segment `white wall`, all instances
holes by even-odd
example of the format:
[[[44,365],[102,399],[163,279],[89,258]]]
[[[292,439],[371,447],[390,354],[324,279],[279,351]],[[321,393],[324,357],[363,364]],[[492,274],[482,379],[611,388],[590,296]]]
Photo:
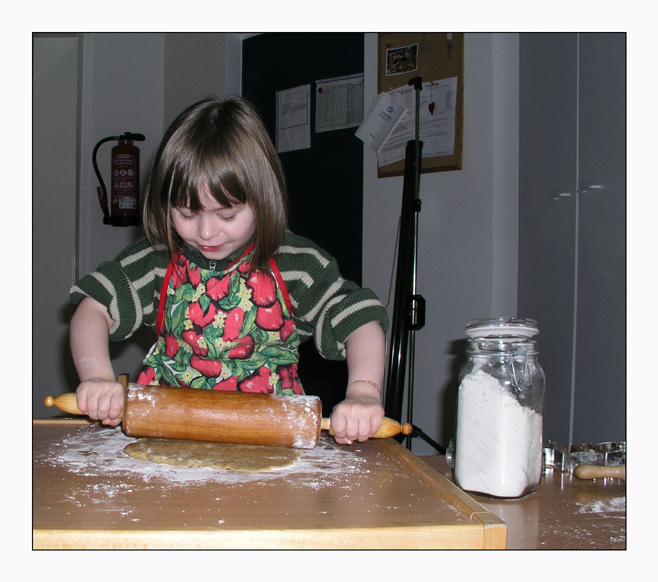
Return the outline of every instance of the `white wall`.
[[[70,390],[68,384],[75,376],[68,350],[68,290],[75,280],[76,193],[78,124],[78,58],[79,40],[76,36],[46,37],[33,38],[33,157],[41,162],[34,164],[33,171],[32,239],[33,247],[32,270],[33,274],[32,299],[32,378],[37,394],[33,400],[33,414],[40,417],[47,410],[43,403],[44,396]],[[13,220],[15,215],[9,212],[6,219]],[[16,302],[16,307],[22,311],[22,305]]]
[[[96,194],[98,182],[92,166],[92,150],[102,138],[127,132],[143,133],[147,140],[136,144],[140,150],[140,187],[144,186],[150,162],[162,134],[164,98],[164,49],[165,35],[160,33],[85,33],[83,37],[82,104],[81,129],[80,177],[78,268],[80,277],[96,268],[103,261],[113,257],[142,234],[139,227],[115,227],[103,224],[101,211]],[[111,342],[111,352],[116,373],[135,373],[145,350],[149,348],[152,338],[148,330],[142,330],[133,340],[119,344]],[[111,150],[116,142],[108,142],[99,148],[97,161],[106,186],[109,187]]]
[[[241,47],[240,36],[235,34],[201,33],[167,33],[165,37],[165,83],[164,87],[165,105],[163,130],[184,109],[193,103],[212,94],[223,96],[230,94],[239,94],[241,75]]]
[[[102,215],[96,195],[98,181],[92,167],[92,150],[102,138],[127,132],[143,133],[147,141],[137,143],[141,153],[140,186],[144,184],[149,164],[162,132],[164,71],[164,34],[112,33],[88,33],[83,35],[83,55],[80,184],[79,229],[80,236],[79,253],[79,271],[81,276],[93,269],[102,261],[114,255],[140,235],[138,227],[114,227],[102,224]],[[108,142],[99,149],[96,160],[108,188],[110,152],[115,142]]]
[[[466,321],[479,317],[516,315],[518,170],[518,34],[465,34],[463,170],[421,175],[422,209],[419,216],[418,292],[427,300],[426,326],[416,334],[413,422],[432,438],[445,446],[454,433],[456,377],[454,349],[460,350]],[[366,147],[364,170],[364,263],[363,282],[374,290],[385,304],[388,298],[403,183],[403,177],[378,179],[375,154]],[[367,33],[365,49],[365,84],[366,98],[377,93],[377,37]],[[414,439],[413,452],[430,455],[436,451],[420,439]],[[391,315],[393,300],[391,296],[389,309]]]

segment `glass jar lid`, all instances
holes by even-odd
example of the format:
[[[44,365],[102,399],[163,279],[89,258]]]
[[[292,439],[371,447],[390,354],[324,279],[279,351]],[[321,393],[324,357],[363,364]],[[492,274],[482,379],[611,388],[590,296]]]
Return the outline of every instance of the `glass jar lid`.
[[[493,318],[472,320],[467,323],[465,333],[470,338],[493,337],[518,337],[531,338],[539,333],[536,321],[528,318],[508,318]]]

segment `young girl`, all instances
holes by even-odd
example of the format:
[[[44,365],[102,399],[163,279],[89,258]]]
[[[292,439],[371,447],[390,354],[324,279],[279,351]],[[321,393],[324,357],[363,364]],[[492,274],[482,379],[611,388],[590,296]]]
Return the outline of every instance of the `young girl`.
[[[342,278],[334,259],[315,244],[286,230],[285,185],[279,159],[259,116],[247,102],[238,98],[219,100],[211,97],[188,108],[168,127],[154,159],[144,196],[143,221],[146,237],[125,249],[112,261],[105,262],[71,288],[71,301],[78,306],[71,321],[71,350],[81,383],[77,389],[77,404],[82,412],[111,426],[119,425],[123,404],[123,388],[115,379],[109,355],[109,339],[117,341],[130,337],[141,325],[154,326],[157,340],[146,357],[137,383],[249,392],[303,394],[297,371],[299,342],[312,338],[323,358],[348,360],[348,380],[345,399],[335,407],[330,418],[336,441],[342,444],[366,440],[378,430],[383,417],[380,389],[384,373],[386,312],[372,292]]]

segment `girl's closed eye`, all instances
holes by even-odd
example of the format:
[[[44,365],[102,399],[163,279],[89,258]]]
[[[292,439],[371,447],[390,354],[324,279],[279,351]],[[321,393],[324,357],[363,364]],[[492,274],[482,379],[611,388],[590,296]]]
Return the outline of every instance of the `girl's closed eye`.
[[[226,222],[231,222],[235,220],[237,216],[238,212],[234,210],[223,210],[216,213],[217,217]],[[191,220],[198,216],[199,213],[195,212],[188,208],[175,208],[179,215],[183,220]]]
[[[175,209],[181,218],[185,220],[190,220],[192,219],[197,215],[189,209],[183,208],[175,208]]]

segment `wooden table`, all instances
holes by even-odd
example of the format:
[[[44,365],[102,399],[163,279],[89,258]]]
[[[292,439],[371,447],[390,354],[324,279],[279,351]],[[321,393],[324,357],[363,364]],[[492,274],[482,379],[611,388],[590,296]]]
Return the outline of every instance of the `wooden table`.
[[[580,480],[568,472],[562,472],[556,469],[548,469],[543,476],[537,491],[519,500],[499,500],[471,494],[472,498],[493,514],[502,519],[508,526],[508,549],[626,549],[626,489],[624,480],[612,479]],[[452,471],[447,465],[445,456],[423,456],[422,459],[452,482]]]
[[[135,440],[116,429],[77,419],[33,421],[33,545],[35,549],[58,548],[116,549],[121,548],[284,548],[313,549],[329,548],[406,549],[437,548],[505,548],[507,527],[505,523],[393,439],[373,440],[348,447],[337,445],[331,437],[323,436],[319,446],[308,452],[292,467],[263,475],[204,469],[187,469],[132,459],[123,453],[124,445]]]

